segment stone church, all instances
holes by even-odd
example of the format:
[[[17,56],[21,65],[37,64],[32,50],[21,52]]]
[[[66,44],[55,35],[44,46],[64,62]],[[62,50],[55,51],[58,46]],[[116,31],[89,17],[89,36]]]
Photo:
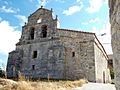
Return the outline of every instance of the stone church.
[[[75,80],[83,78],[85,78],[89,81],[96,82],[108,82],[110,79],[110,75],[107,64],[108,57],[102,45],[95,35],[95,33],[89,32],[78,31],[65,29],[60,29],[59,26],[59,22],[58,17],[54,18],[53,19],[52,12],[54,11],[41,7],[28,17],[28,23],[24,23],[26,24],[22,27],[22,33],[21,37],[16,45],[16,49],[13,51],[9,53],[8,61],[7,66],[7,76],[8,78],[12,78],[17,77],[19,72],[23,74],[26,78],[36,78],[34,79],[41,78],[48,78],[48,75],[50,79],[62,79]]]

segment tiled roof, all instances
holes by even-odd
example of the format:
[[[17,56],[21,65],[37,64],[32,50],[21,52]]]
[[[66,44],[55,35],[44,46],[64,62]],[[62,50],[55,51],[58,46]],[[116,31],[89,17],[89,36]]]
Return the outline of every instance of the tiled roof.
[[[67,29],[58,29],[56,30],[61,30],[71,32],[81,33],[88,34],[95,34],[95,33],[82,31],[73,30]]]
[[[78,33],[89,34],[94,35],[96,39],[98,42],[97,44],[96,42],[96,44],[101,51],[104,52],[106,58],[107,57],[108,59],[108,56],[103,46],[97,37],[95,33],[89,32],[79,31],[66,29],[59,29],[58,27],[57,31],[61,31],[70,32],[74,32]],[[100,46],[101,46],[103,50],[101,50],[98,44],[100,44]]]

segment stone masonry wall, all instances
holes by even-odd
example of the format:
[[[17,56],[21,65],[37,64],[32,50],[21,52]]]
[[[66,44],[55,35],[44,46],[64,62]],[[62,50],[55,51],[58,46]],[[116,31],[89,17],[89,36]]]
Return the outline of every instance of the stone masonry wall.
[[[22,50],[15,50],[17,51],[13,51],[9,53],[8,61],[6,71],[7,69],[7,74],[8,78],[18,77],[16,76],[18,76],[18,72],[21,71],[22,61],[23,54]]]
[[[63,78],[63,53],[64,49],[62,45],[59,40],[60,39],[56,37],[56,30],[58,21],[57,16],[54,20],[52,14],[52,9],[50,10],[46,9],[41,7],[42,8],[40,8],[28,17],[28,23],[25,24],[22,28],[22,33],[21,37],[19,41],[16,45],[16,49],[15,52],[18,51],[24,51],[22,52],[23,56],[19,58],[22,62],[20,70],[21,73],[27,77],[38,78],[47,78],[48,76],[51,78]],[[9,56],[11,57],[9,58],[8,59],[8,68],[14,66],[16,71],[16,69],[17,69],[15,65],[11,65],[9,62],[9,61],[13,60],[12,61],[16,62],[16,58],[14,56],[18,57],[17,53],[11,53]],[[45,31],[46,34],[43,38],[43,31]],[[33,58],[34,56],[34,52],[36,52],[35,58]],[[7,72],[12,72],[12,70],[11,70]]]
[[[65,56],[66,64],[66,68],[67,70],[66,75],[67,75],[66,77],[70,78],[74,77],[74,79],[80,78],[86,78],[90,81],[95,82],[102,82],[106,83],[110,81],[110,73],[107,67],[107,59],[108,59],[107,55],[104,50],[100,43],[94,34],[94,33],[81,32],[65,30],[63,29],[58,31],[62,42],[66,49],[66,58]],[[72,52],[75,52],[76,57],[72,57]]]
[[[120,0],[109,0],[110,13],[110,17],[111,29],[112,42],[113,56],[113,65],[115,72],[115,79],[116,89],[119,90],[120,90]]]
[[[95,74],[96,80],[96,82],[105,83],[106,83],[110,82],[111,78],[110,80],[110,73],[108,68],[107,63],[108,58],[105,56],[104,55],[97,45],[96,42],[94,46],[95,60],[95,70],[96,76]]]
[[[57,79],[64,79],[64,61],[63,63],[64,57],[64,52],[63,54],[64,49],[62,45],[59,40],[60,39],[50,39],[52,40],[35,43],[29,44],[18,46],[17,45],[17,49],[25,51],[24,52],[24,54],[22,59],[23,61],[21,69],[21,73],[23,73],[26,77],[39,78],[48,78],[48,74],[50,78]],[[37,51],[37,57],[35,58],[33,58],[33,52],[36,51]],[[33,70],[33,66],[34,64],[34,68]]]
[[[96,74],[95,78],[96,76],[96,81],[99,82],[106,83],[111,81],[110,72],[108,68],[108,64],[107,63],[108,57],[105,51],[105,50],[95,35],[96,39],[95,37],[94,49],[95,61],[95,70]]]
[[[59,31],[60,38],[63,43],[63,44],[65,48],[65,67],[66,65],[65,69],[66,71],[65,75],[66,79],[70,79],[77,80],[75,79],[85,78],[90,81],[94,82],[95,80],[95,69],[94,52],[94,35],[93,33],[89,34],[84,33],[67,31],[63,30],[59,30],[58,33]],[[73,58],[72,53],[75,52],[75,56]]]
[[[22,33],[19,44],[26,42],[31,42],[33,41],[34,42],[36,41],[37,42],[42,39],[43,40],[47,39],[46,38],[49,39],[52,37],[54,37],[56,33],[54,32],[56,32],[57,24],[58,20],[57,17],[54,19],[53,20],[52,11],[42,8],[39,9],[41,10],[38,10],[34,13],[28,17],[28,23],[25,24],[22,28]],[[46,26],[47,28],[47,36],[45,39],[41,38],[42,30],[42,26]],[[30,30],[31,30],[34,29],[34,40],[31,41],[31,40],[30,35]],[[39,18],[41,22],[38,23],[38,22]]]

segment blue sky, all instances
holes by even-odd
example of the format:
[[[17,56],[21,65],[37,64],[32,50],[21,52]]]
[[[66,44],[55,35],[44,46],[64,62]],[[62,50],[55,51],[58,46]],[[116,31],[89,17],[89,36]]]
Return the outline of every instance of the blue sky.
[[[105,48],[105,49],[108,54],[112,54],[110,40],[111,42],[110,33],[109,14],[108,1],[106,0],[0,0],[0,43],[1,41],[0,48],[0,66],[5,68],[7,62],[8,54],[11,51],[15,49],[15,45],[19,40],[21,33],[22,27],[27,20],[27,17],[43,5],[44,7],[49,9],[53,8],[53,13],[54,15],[58,15],[60,22],[60,28],[76,30],[84,31],[95,32],[101,42]],[[100,35],[104,33],[107,33],[103,36]]]

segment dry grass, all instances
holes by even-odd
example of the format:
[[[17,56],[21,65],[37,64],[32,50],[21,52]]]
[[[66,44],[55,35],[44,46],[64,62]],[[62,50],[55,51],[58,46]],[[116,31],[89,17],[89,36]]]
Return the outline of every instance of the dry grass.
[[[0,79],[0,90],[72,90],[72,88],[77,87],[79,87],[86,83],[87,81],[83,79],[76,81],[48,81],[50,82],[44,81],[38,81],[34,82],[30,81],[19,81],[17,82],[12,80],[6,79]]]

